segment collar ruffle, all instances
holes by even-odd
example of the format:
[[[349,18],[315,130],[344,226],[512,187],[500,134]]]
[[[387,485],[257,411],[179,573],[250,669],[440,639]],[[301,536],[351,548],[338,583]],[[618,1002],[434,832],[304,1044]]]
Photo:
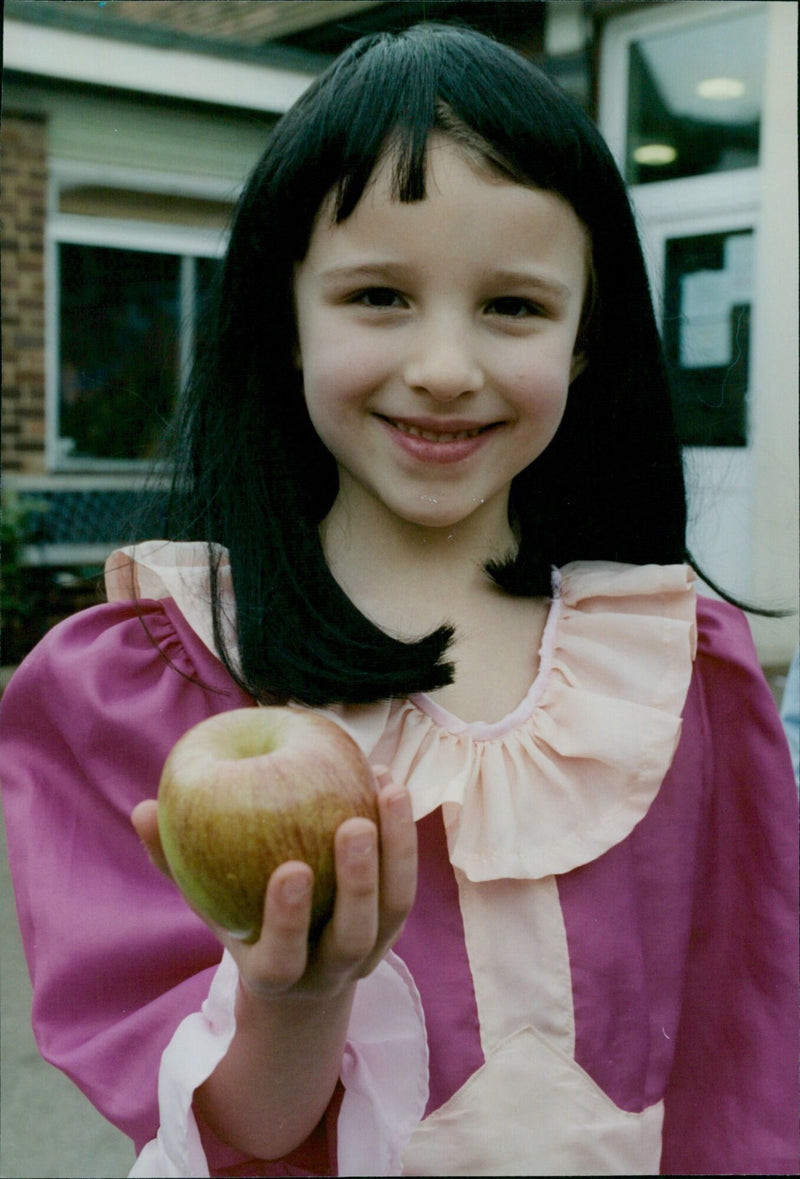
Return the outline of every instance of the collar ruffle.
[[[375,764],[388,764],[395,779],[409,787],[417,819],[443,806],[452,863],[474,882],[503,878],[536,879],[563,873],[591,861],[625,838],[646,814],[670,766],[680,736],[682,708],[689,688],[696,643],[694,575],[687,566],[638,566],[577,561],[555,574],[552,604],[541,647],[539,673],[525,698],[510,715],[495,724],[461,722],[423,694],[370,706],[336,706],[322,710],[348,730]],[[205,546],[152,542],[113,554],[107,565],[107,587],[110,598],[129,597],[134,586],[142,597],[173,597],[187,620],[211,649]],[[234,612],[232,599],[226,612],[232,623]]]

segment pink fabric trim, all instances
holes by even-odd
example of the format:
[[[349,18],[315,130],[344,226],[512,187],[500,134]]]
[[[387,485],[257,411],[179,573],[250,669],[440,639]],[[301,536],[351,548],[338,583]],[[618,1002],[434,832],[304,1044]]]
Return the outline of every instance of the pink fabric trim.
[[[129,1174],[130,1179],[156,1179],[163,1176],[196,1176],[200,1179],[209,1176],[209,1168],[192,1108],[194,1090],[209,1077],[229,1048],[235,1031],[234,1007],[238,981],[238,971],[232,958],[225,952],[201,1011],[190,1014],[180,1023],[162,1056],[158,1084],[160,1124],[157,1136],[143,1148]]]
[[[401,1174],[402,1156],[416,1126],[423,1117],[428,1097],[428,1047],[421,1001],[414,980],[402,960],[390,951],[376,970],[358,984],[340,1077],[345,1088],[337,1129],[339,1175],[382,1176]]]
[[[191,627],[210,652],[216,654],[211,611],[211,597],[207,547],[200,543],[177,543],[155,540],[117,550],[105,562],[105,587],[109,602],[135,599],[155,599],[172,598]],[[232,659],[237,659],[236,618],[231,571],[227,551],[216,545],[214,550],[219,558],[220,593],[222,602],[222,623],[226,647]]]
[[[423,696],[394,702],[383,736],[370,751],[376,761],[385,761],[411,791],[417,819],[443,805],[449,834],[451,862],[473,881],[500,879],[538,879],[570,870],[593,859],[624,839],[646,814],[671,763],[680,734],[682,710],[690,682],[696,641],[693,577],[685,567],[635,567],[593,564],[568,566],[562,571],[560,593],[554,600],[541,646],[541,668],[526,698],[514,712],[496,724],[463,724]]]

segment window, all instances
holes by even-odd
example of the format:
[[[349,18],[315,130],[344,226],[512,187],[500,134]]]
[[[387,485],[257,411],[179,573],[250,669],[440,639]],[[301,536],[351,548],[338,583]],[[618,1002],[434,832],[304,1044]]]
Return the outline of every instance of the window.
[[[51,470],[92,472],[136,469],[153,455],[191,363],[199,309],[218,266],[231,205],[228,200],[121,185],[115,176],[105,183],[56,171],[49,244],[51,287],[49,366],[48,456]]]
[[[625,158],[626,179],[632,184],[646,184],[756,166],[758,162],[765,41],[764,12],[745,11],[723,20],[657,31],[631,41],[628,50],[628,113]]]
[[[735,231],[667,238],[665,245],[663,334],[667,360],[673,372],[677,416],[683,444],[695,446],[745,446],[747,441],[746,396],[749,382],[750,330],[754,259],[752,230]]]
[[[749,440],[750,368],[754,248],[759,219],[760,143],[766,52],[766,6],[759,3],[711,3],[677,4],[636,13],[610,23],[604,43],[601,124],[629,184],[649,264],[666,353],[672,369],[676,423],[680,440],[686,447],[746,448]]]
[[[135,461],[152,456],[163,426],[170,416],[191,352],[198,300],[210,279],[214,263],[208,259],[60,242],[58,256],[60,323],[58,423],[60,460],[100,460]]]

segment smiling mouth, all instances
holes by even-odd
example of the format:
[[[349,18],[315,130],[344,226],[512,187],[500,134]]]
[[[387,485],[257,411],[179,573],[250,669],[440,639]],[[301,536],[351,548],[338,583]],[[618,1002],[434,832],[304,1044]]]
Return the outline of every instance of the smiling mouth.
[[[382,418],[401,433],[436,443],[456,442],[474,438],[492,428],[492,424],[456,431],[435,431],[404,422],[389,418]]]

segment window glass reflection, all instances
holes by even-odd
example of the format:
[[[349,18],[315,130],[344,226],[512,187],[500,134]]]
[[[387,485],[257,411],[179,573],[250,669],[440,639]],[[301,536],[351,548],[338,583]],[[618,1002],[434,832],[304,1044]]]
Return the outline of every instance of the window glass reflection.
[[[137,459],[149,456],[174,403],[178,377],[179,257],[93,246],[60,244],[60,445],[63,458]]]
[[[642,38],[630,45],[626,177],[632,185],[758,166],[761,102],[764,67],[766,13],[761,10],[734,14],[724,20],[709,21]]]
[[[749,230],[669,239],[666,244],[665,264],[664,345],[673,380],[674,399],[679,439],[685,445],[708,446],[746,446],[747,442],[747,412],[754,247],[754,234]]]

